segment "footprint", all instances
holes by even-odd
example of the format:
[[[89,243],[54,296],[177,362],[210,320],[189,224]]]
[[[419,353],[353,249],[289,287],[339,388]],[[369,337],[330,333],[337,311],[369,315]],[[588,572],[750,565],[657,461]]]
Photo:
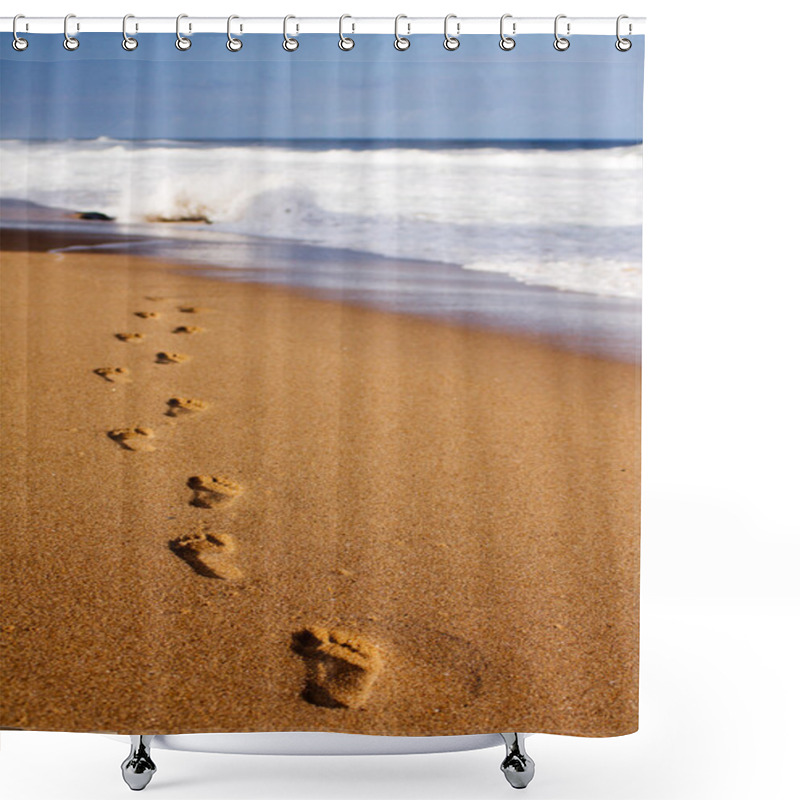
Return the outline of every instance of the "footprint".
[[[136,316],[145,319],[155,319],[160,317],[160,314],[158,312],[148,311],[138,311],[134,312]]]
[[[206,577],[234,581],[243,579],[244,575],[234,561],[233,556],[238,550],[236,540],[228,534],[222,533],[215,534],[198,532],[194,534],[187,534],[170,542],[170,549],[189,564],[197,573]]]
[[[130,370],[124,367],[102,367],[94,370],[94,373],[105,379],[107,381],[114,383],[130,383]]]
[[[167,399],[167,403],[169,410],[165,413],[169,416],[176,417],[182,414],[186,414],[204,410],[206,409],[208,404],[201,400],[193,398],[175,397]]]
[[[311,626],[293,634],[292,650],[304,659],[306,666],[306,685],[302,694],[303,699],[314,705],[330,708],[358,708],[364,705],[372,691],[373,685],[381,670],[383,662],[379,649],[361,635],[347,630]]]
[[[227,478],[214,476],[201,475],[188,478],[187,484],[194,494],[189,504],[203,508],[214,508],[232,500],[242,493],[242,487]]]
[[[160,352],[156,354],[156,362],[161,364],[182,363],[188,361],[191,357],[185,354],[170,352]]]
[[[184,325],[176,327],[173,331],[173,333],[178,334],[194,334],[202,332],[204,329],[198,326]]]
[[[109,431],[107,435],[119,444],[125,449],[135,451],[151,451],[154,449],[149,440],[153,438],[155,434],[152,429],[142,426],[133,427]]]
[[[138,333],[118,333],[114,335],[119,340],[130,343],[139,343],[145,338],[144,334]]]
[[[183,313],[195,314],[212,311],[213,310],[207,307],[190,305],[183,305],[178,307],[178,310]]]

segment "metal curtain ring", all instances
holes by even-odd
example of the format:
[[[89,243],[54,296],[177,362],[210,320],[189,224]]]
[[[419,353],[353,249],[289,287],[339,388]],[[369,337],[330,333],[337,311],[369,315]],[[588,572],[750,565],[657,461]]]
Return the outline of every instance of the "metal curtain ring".
[[[77,38],[70,36],[68,29],[69,19],[76,18],[76,14],[67,14],[64,19],[64,39],[63,46],[66,50],[71,51],[77,50],[79,46],[79,41]],[[79,26],[76,26],[76,30],[79,30]]]
[[[507,51],[513,50],[517,43],[514,38],[505,34],[504,29],[504,24],[506,19],[512,19],[512,14],[503,14],[500,19],[500,40],[499,45],[502,50]],[[516,33],[516,27],[515,23],[512,23],[512,33]]]
[[[343,23],[345,19],[352,19],[351,15],[345,14],[340,17],[339,24],[339,41],[338,46],[344,51],[348,51],[353,49],[355,44],[354,40],[351,38],[345,37],[343,33]],[[354,32],[354,24],[352,24],[352,29]]]
[[[555,38],[554,45],[555,49],[561,52],[566,51],[570,45],[570,40],[559,35],[558,26],[559,28],[559,20],[568,18],[565,14],[560,14],[555,17],[554,26],[554,32]],[[570,35],[570,24],[568,21],[567,26],[567,35]]]
[[[25,39],[18,36],[17,29],[17,20],[26,18],[24,15],[19,14],[14,16],[12,24],[12,32],[13,36],[12,45],[16,51],[24,51],[28,46],[29,42]]]
[[[122,32],[123,38],[121,44],[126,51],[134,51],[138,46],[138,39],[128,36],[127,31],[127,20],[136,18],[131,14],[127,14],[123,17],[122,26]]]
[[[293,52],[299,48],[299,39],[288,36],[288,20],[297,18],[292,15],[288,15],[284,18],[283,29],[283,34],[284,40],[282,44],[284,50],[288,52]]]
[[[411,43],[409,38],[399,36],[399,21],[402,19],[407,19],[406,15],[400,14],[395,19],[395,36],[394,47],[399,51],[404,51],[408,49]],[[410,36],[410,23],[407,23],[408,33]]]
[[[630,39],[622,38],[620,34],[620,24],[623,19],[629,19],[628,15],[621,15],[617,18],[616,25],[616,36],[617,40],[615,44],[616,49],[621,52],[626,52],[631,49],[632,43]],[[628,29],[629,36],[632,31],[632,27],[629,22]]]
[[[231,21],[240,18],[236,15],[232,15],[228,17],[227,26],[227,39],[226,46],[229,51],[233,52],[237,52],[242,49],[243,44],[242,40],[232,36],[231,29]]]
[[[181,35],[180,26],[181,20],[188,18],[188,14],[179,14],[176,19],[176,40],[175,47],[181,51],[185,51],[189,49],[192,43],[190,39]]]
[[[456,36],[451,36],[448,31],[449,19],[457,19],[456,14],[448,14],[444,20],[444,38],[443,47],[449,51],[454,51],[460,46],[460,42],[457,37],[460,31],[460,23],[457,22],[456,27]]]

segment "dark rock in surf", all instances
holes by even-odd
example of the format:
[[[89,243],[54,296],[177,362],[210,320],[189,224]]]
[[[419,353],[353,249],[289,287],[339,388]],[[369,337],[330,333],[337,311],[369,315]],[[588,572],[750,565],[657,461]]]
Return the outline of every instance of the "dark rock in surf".
[[[96,221],[114,221],[114,218],[101,212],[92,211],[90,212],[79,212],[75,215],[77,219]]]

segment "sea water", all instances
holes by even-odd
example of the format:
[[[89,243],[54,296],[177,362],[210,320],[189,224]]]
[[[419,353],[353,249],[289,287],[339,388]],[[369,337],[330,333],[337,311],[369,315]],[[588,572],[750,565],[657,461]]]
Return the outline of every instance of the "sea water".
[[[146,239],[135,247],[148,254],[216,266],[217,277],[297,286],[326,295],[408,313],[430,314],[535,333],[580,349],[635,360],[639,352],[641,273],[641,144],[580,142],[451,142],[333,141],[251,142],[124,141],[102,140],[4,141],[0,158],[0,196],[67,211],[100,212],[114,218],[116,223],[67,222],[55,215],[49,224],[134,233]]]

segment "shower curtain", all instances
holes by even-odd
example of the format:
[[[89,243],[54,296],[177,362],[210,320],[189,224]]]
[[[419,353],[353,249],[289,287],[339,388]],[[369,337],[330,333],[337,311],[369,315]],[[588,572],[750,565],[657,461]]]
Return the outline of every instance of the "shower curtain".
[[[2,402],[0,585],[0,727],[32,730],[161,733],[294,730],[394,735],[468,734],[511,730],[594,736],[629,734],[637,727],[642,82],[644,37],[622,52],[613,36],[576,36],[564,51],[547,35],[528,35],[506,50],[490,35],[463,36],[457,49],[442,48],[442,36],[418,35],[402,50],[391,35],[353,35],[349,51],[335,34],[300,34],[296,50],[279,35],[241,35],[241,47],[228,48],[222,34],[194,34],[184,50],[170,34],[142,34],[135,48],[120,47],[120,34],[85,32],[72,50],[61,35],[31,35],[24,51],[2,34]]]

